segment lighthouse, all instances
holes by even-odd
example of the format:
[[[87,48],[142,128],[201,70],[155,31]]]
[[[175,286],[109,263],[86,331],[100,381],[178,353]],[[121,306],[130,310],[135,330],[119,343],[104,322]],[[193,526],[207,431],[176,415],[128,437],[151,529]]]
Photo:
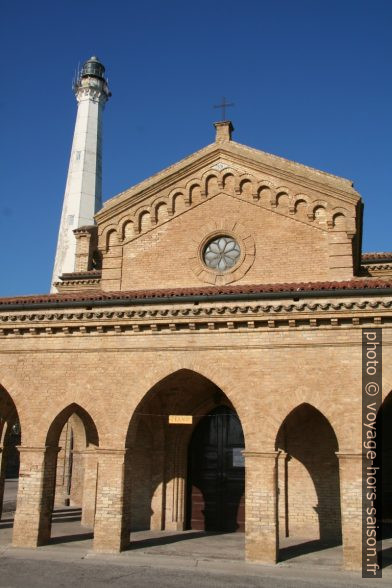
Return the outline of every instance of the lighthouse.
[[[79,227],[95,224],[94,215],[102,207],[102,126],[103,110],[108,99],[111,95],[105,75],[105,67],[95,55],[85,62],[74,84],[74,91],[78,106],[62,211],[52,281],[51,292],[58,292],[54,284],[59,281],[61,275],[74,272],[75,268],[76,239],[73,231]]]

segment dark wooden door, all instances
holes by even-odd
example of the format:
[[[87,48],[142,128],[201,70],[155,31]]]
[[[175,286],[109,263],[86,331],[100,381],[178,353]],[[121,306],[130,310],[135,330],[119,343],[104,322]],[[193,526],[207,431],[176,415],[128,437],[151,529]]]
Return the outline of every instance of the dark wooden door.
[[[244,530],[244,492],[245,480],[244,461],[241,453],[244,448],[244,438],[242,429],[237,413],[228,407],[220,406],[204,418],[196,428],[192,436],[189,449],[188,472],[188,493],[187,524],[188,528],[209,531],[231,532]]]

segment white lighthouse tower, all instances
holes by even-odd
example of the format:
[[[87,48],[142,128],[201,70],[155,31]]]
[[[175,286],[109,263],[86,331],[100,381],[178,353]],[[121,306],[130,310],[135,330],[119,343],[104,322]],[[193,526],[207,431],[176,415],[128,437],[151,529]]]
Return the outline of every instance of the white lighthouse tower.
[[[67,178],[52,281],[51,292],[58,292],[54,285],[62,274],[75,272],[75,263],[76,240],[73,230],[82,226],[94,224],[94,215],[102,207],[102,120],[103,110],[106,102],[111,95],[104,75],[105,69],[96,56],[94,56],[85,62],[80,73],[74,85],[74,90],[78,104],[77,115]]]

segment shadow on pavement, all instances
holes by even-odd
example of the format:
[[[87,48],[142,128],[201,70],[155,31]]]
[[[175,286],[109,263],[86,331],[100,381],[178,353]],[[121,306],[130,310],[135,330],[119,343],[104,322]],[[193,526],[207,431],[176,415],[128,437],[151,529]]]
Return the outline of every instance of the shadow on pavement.
[[[60,544],[72,542],[88,540],[93,539],[93,532],[90,532],[86,533],[82,533],[71,535],[59,536],[50,538],[49,542],[48,540],[48,545],[55,544]]]
[[[282,548],[279,550],[279,554],[278,561],[284,561],[303,555],[324,550],[330,548],[339,546],[342,542],[329,542],[317,540],[312,540]]]
[[[12,528],[13,526],[13,519],[5,519],[0,521],[0,529]]]
[[[392,566],[392,547],[382,550],[379,554],[379,563],[382,569]]]
[[[197,531],[193,532],[185,533],[183,532],[178,534],[172,535],[168,535],[143,539],[136,540],[132,539],[132,532],[131,535],[131,540],[129,545],[127,549],[130,550],[140,549],[144,548],[171,544],[198,538],[212,536],[221,535],[224,533],[210,533],[203,531]]]

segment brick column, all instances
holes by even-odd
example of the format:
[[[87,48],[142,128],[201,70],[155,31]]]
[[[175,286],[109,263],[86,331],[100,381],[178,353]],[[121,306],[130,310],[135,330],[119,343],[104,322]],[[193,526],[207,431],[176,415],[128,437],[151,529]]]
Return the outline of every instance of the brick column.
[[[84,451],[76,450],[72,450],[72,473],[70,483],[70,506],[81,506],[83,501],[83,494],[84,472]]]
[[[55,504],[60,506],[69,505],[70,470],[71,464],[70,460],[71,458],[71,440],[69,424],[67,422],[62,431],[58,443],[60,450],[57,458],[56,479],[55,500]]]
[[[164,468],[165,462],[165,453],[164,449],[154,449],[151,457],[152,461],[152,479],[151,481],[154,492],[151,501],[151,508],[152,512],[151,519],[151,530],[163,530],[163,512],[164,508],[165,472]]]
[[[278,458],[278,512],[279,530],[281,534],[281,537],[289,537],[288,514],[288,507],[287,500],[288,496],[287,481],[287,475],[288,455],[285,451],[280,451]]]
[[[245,529],[245,554],[246,560],[271,564],[277,562],[278,548],[277,494],[277,459],[279,452],[262,452],[244,451],[246,468],[245,473],[245,510],[246,514]]]
[[[97,226],[93,225],[78,228],[73,231],[76,241],[75,266],[74,272],[85,272],[91,269],[93,254],[97,246]]]
[[[357,454],[337,452],[339,462],[341,508],[344,568],[350,570],[358,570],[362,568],[362,461],[363,457],[362,454]]]
[[[83,488],[82,511],[82,515],[81,524],[85,526],[93,527],[94,523],[96,506],[97,476],[97,453],[95,449],[93,450],[87,450],[83,452],[84,456],[84,473]]]
[[[0,519],[1,521],[2,513],[3,501],[4,493],[5,475],[6,461],[5,456],[4,447],[0,445]]]
[[[13,545],[20,547],[36,547],[45,543],[50,539],[52,513],[54,501],[57,455],[60,448],[55,447],[25,447],[18,447],[20,454],[20,469],[17,502],[13,532]]]
[[[130,500],[129,475],[126,475],[125,466],[125,457],[127,450],[113,449],[98,449],[96,453],[98,461],[97,492],[94,531],[94,550],[98,552],[115,553],[122,551],[128,546],[130,529],[129,518]],[[127,462],[127,472],[129,467]]]

